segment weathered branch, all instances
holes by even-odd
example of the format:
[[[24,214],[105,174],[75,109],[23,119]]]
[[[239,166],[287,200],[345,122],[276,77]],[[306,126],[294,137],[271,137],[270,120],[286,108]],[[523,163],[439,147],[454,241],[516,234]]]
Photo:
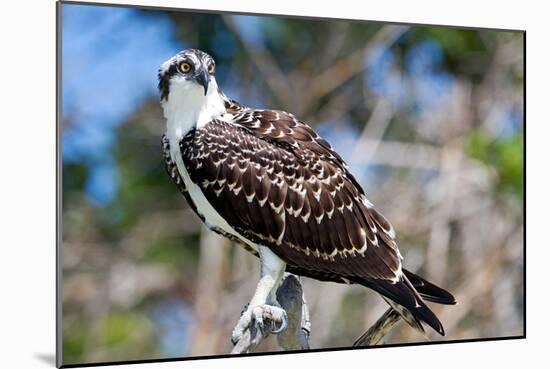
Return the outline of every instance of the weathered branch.
[[[288,273],[277,292],[277,299],[281,306],[287,313],[289,321],[287,329],[276,336],[280,347],[286,350],[305,350],[309,349],[309,337],[311,329],[311,325],[309,319],[309,313],[308,309],[300,282],[297,277]]]
[[[277,339],[280,346],[285,350],[305,350],[309,349],[309,341],[310,327],[309,314],[302,287],[297,277],[287,273],[283,281],[277,291],[277,299],[282,308],[287,312],[288,320],[288,325],[286,329],[277,335]],[[233,348],[230,354],[240,354],[253,352],[263,339],[270,335],[267,331],[263,334],[253,325],[246,330],[241,338]],[[271,317],[269,316],[263,316],[265,324],[269,326]]]
[[[288,320],[288,325],[286,329],[277,335],[277,340],[280,347],[284,350],[307,350],[310,348],[309,343],[309,338],[311,330],[311,325],[309,319],[309,312],[301,284],[298,278],[294,275],[286,273],[283,281],[277,291],[277,299],[282,308],[287,312]],[[378,344],[391,330],[401,319],[399,314],[393,309],[389,308],[365,333],[355,340],[353,347],[364,346],[372,346]],[[267,331],[263,334],[253,325],[244,332],[242,337],[232,349],[231,354],[240,354],[253,352],[263,339],[270,335]],[[265,323],[269,326],[271,316],[264,316]]]
[[[380,342],[383,337],[390,332],[393,327],[401,320],[400,316],[393,308],[389,308],[376,322],[373,326],[372,326],[362,335],[358,338],[356,340],[353,344],[354,347],[365,346],[371,346],[375,345]]]
[[[230,354],[240,354],[253,352],[258,345],[265,337],[258,330],[255,326],[251,326],[246,330],[241,338],[233,348]]]

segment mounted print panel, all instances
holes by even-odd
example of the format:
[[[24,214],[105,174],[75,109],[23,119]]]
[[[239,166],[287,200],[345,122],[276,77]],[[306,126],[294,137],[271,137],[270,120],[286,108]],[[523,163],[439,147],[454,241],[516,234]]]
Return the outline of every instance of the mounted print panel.
[[[58,365],[64,366],[326,350],[525,337],[524,238],[525,179],[524,32],[302,17],[209,12],[192,10],[60,2],[58,9],[59,197],[58,230]]]

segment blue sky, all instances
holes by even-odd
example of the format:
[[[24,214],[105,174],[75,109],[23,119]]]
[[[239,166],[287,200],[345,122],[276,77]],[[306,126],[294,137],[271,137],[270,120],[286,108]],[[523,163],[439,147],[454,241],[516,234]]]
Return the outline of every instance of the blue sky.
[[[157,94],[157,72],[159,63],[186,46],[176,40],[172,22],[167,16],[145,17],[135,9],[63,4],[63,37],[62,51],[63,85],[62,110],[64,121],[71,123],[63,131],[62,143],[63,159],[65,163],[76,162],[86,163],[89,170],[86,191],[91,201],[97,205],[107,204],[115,197],[118,186],[118,172],[111,154],[112,147],[116,142],[117,129],[144,100]]]
[[[63,24],[62,47],[62,113],[63,117],[62,150],[64,163],[78,162],[87,166],[88,172],[85,189],[89,199],[95,206],[106,206],[116,197],[119,183],[119,175],[116,163],[112,155],[112,149],[117,140],[117,130],[144,100],[157,96],[157,71],[160,63],[190,45],[177,39],[174,25],[169,17],[161,12],[156,12],[156,16],[146,16],[138,10],[127,8],[64,4],[62,18]],[[235,25],[246,35],[252,35],[255,43],[263,43],[263,34],[260,30],[259,17],[234,16]],[[236,51],[236,41],[230,33],[220,29],[213,44],[220,57],[231,57]],[[225,89],[235,98],[239,98],[238,89],[234,87],[236,82],[228,78]],[[226,67],[222,64],[218,69],[218,76],[227,75]]]

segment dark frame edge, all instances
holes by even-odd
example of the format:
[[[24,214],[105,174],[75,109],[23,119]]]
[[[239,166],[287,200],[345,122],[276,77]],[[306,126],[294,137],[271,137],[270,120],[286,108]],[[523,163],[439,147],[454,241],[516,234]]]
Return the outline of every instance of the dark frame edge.
[[[526,233],[527,235],[527,208],[527,199],[526,195],[527,189],[527,158],[526,160],[527,152],[526,148],[527,144],[527,117],[526,113],[527,107],[526,99],[527,83],[526,81],[527,77],[527,48],[526,44],[527,36],[527,31],[523,31],[523,132],[523,189],[524,187],[523,194],[523,335],[526,339],[527,327],[527,285],[526,281],[527,275],[527,270],[526,266],[527,260],[526,256],[527,242]]]
[[[416,342],[388,344],[384,344],[375,346],[361,347],[333,347],[305,350],[295,350],[268,352],[257,352],[245,354],[239,354],[233,355],[229,354],[197,356],[187,357],[138,360],[101,362],[62,365],[60,368],[75,368],[118,365],[128,365],[150,363],[179,362],[216,359],[237,358],[261,356],[304,354],[327,352],[332,352],[356,350],[387,349],[387,348],[406,347],[404,348],[423,346],[443,345],[465,343],[493,342],[526,339],[525,335],[518,335],[516,336],[511,336],[484,338],[463,339],[446,341],[438,341]]]
[[[56,1],[55,14],[56,39],[55,60],[56,75],[55,94],[56,98],[55,119],[56,149],[55,157],[56,163],[56,184],[56,213],[55,217],[56,221],[56,314],[56,333],[55,364],[58,369],[63,366],[63,340],[62,317],[63,317],[62,306],[63,297],[62,290],[62,249],[62,226],[61,222],[62,198],[62,172],[61,139],[61,133],[60,123],[61,116],[62,62],[62,55],[61,51],[62,45],[62,1]]]

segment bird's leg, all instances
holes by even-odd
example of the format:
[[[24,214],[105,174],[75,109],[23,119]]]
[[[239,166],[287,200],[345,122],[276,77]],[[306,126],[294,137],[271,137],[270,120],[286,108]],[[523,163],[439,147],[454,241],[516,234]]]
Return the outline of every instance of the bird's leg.
[[[270,333],[279,333],[287,327],[288,321],[287,315],[276,300],[276,291],[280,283],[283,276],[286,264],[268,248],[263,246],[259,246],[259,250],[261,265],[261,277],[254,294],[250,302],[245,308],[231,335],[231,340],[235,344],[239,341],[246,329],[253,324],[260,330],[262,334],[265,334],[264,319],[268,319],[271,322]]]

